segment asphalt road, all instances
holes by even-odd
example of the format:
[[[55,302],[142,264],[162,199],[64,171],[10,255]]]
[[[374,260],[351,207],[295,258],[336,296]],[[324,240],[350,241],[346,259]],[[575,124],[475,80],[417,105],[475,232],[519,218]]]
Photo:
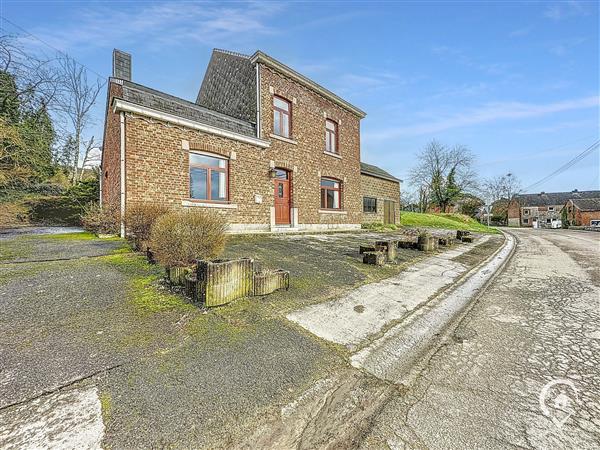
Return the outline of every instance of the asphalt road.
[[[494,449],[498,448],[585,449],[600,448],[600,233],[553,230],[514,230],[518,242],[514,256],[459,325],[451,339],[440,348],[405,394],[394,396],[374,419],[372,428],[362,441],[362,448]]]

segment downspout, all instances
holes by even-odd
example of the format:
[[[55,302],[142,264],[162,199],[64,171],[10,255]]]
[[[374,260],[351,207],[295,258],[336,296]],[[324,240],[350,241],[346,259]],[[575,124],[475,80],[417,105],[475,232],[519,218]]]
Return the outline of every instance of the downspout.
[[[125,211],[125,165],[125,114],[122,110],[120,113],[120,220],[120,234],[121,238],[125,238],[125,223],[124,219]]]
[[[260,103],[261,98],[260,73],[260,64],[256,62],[256,93],[257,97],[256,108],[257,106],[256,113],[256,137],[260,139],[261,135],[261,126]]]

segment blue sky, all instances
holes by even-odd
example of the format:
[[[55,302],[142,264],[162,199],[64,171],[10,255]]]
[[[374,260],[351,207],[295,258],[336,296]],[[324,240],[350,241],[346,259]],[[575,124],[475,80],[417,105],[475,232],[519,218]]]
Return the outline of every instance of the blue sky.
[[[301,72],[365,110],[368,114],[362,123],[362,160],[381,166],[405,179],[418,151],[432,138],[448,144],[465,144],[478,156],[477,169],[482,177],[512,172],[522,179],[524,186],[534,183],[585,149],[599,137],[599,11],[597,2],[255,2],[148,2],[16,1],[0,0],[0,14],[54,47],[68,53],[100,75],[109,76],[111,69],[111,52],[114,47],[133,53],[133,81],[194,101],[213,47],[218,47],[251,54],[258,48]],[[600,158],[597,150],[585,160],[536,189],[547,191],[599,189]],[[96,112],[96,124],[92,132],[101,137],[104,96]],[[39,41],[30,40],[26,43],[40,50],[50,49]],[[3,30],[18,32],[12,25],[3,22]]]

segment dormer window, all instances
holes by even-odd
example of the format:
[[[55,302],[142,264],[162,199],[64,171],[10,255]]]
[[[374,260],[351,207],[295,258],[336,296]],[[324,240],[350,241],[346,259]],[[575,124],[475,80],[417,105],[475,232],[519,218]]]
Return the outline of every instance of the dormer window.
[[[326,128],[325,133],[326,147],[325,151],[332,153],[338,153],[338,123],[330,119],[326,119]]]
[[[290,138],[291,122],[291,103],[282,97],[274,96],[273,99],[273,134],[280,136],[287,138]]]

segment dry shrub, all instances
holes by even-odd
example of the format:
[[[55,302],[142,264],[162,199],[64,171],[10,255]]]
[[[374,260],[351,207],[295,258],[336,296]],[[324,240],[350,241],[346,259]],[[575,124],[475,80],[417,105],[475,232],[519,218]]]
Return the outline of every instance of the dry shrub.
[[[126,209],[125,218],[125,223],[128,235],[133,241],[134,245],[137,250],[144,250],[150,239],[151,228],[155,221],[161,216],[165,214],[169,211],[168,207],[160,204],[146,203],[142,203],[132,205]]]
[[[196,259],[210,259],[218,257],[222,252],[225,246],[227,225],[224,218],[212,212],[197,210],[176,210],[163,215],[156,220],[151,229],[150,248],[157,261],[165,267],[183,267],[192,265]]]
[[[81,216],[81,223],[85,229],[96,234],[118,234],[120,227],[120,210],[118,205],[104,205],[101,207],[96,203],[91,203],[83,208],[83,212]]]

